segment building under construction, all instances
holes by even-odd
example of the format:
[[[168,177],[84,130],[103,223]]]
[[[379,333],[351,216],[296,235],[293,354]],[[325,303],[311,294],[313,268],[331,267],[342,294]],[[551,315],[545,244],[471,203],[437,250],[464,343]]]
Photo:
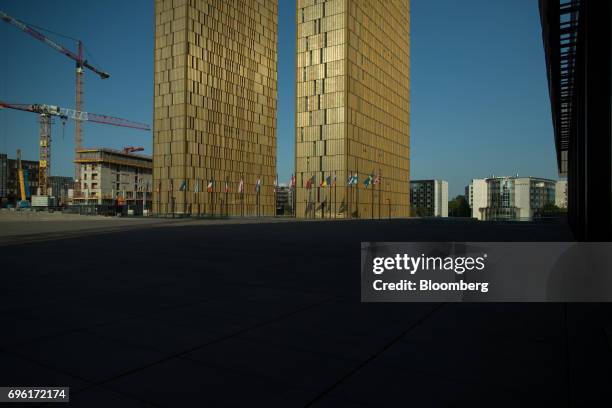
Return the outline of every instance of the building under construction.
[[[79,168],[79,186],[73,198],[73,204],[80,205],[105,205],[109,206],[124,205],[135,209],[137,213],[151,208],[152,188],[152,157],[105,148],[79,150],[75,161]]]

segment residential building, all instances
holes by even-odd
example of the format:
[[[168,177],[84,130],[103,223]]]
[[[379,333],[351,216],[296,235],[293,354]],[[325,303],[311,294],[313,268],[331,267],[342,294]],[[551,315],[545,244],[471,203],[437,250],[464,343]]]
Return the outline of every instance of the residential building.
[[[62,176],[49,176],[47,180],[50,195],[56,198],[58,205],[67,205],[69,200],[69,190],[73,189],[74,185],[74,180],[72,177]]]
[[[555,205],[560,208],[567,209],[568,203],[568,199],[567,180],[559,180],[556,182]]]
[[[411,188],[410,195],[412,210],[415,211],[417,216],[441,217],[448,217],[448,182],[444,180],[410,180],[410,186]]]
[[[79,167],[79,187],[73,198],[73,203],[79,205],[109,205],[122,204],[142,209],[144,199],[146,208],[151,208],[151,202],[153,186],[152,181],[152,159],[148,156],[131,153],[125,153],[121,151],[105,148],[87,149],[77,151],[77,157],[75,161]]]
[[[567,177],[568,207],[568,220],[577,241],[612,241],[612,35],[612,1],[566,0],[540,0],[539,5],[554,132],[558,171],[561,177]]]
[[[409,186],[410,152],[410,3],[406,0],[298,0],[296,14],[297,32],[296,57],[296,217],[322,217],[327,211],[317,211],[323,206],[334,206],[332,218],[407,217],[410,210]],[[333,195],[329,189],[316,187],[329,177],[336,178],[337,182]],[[372,192],[363,182],[369,176],[380,177],[380,182]],[[351,175],[357,175],[357,181],[349,188],[346,183]]]
[[[472,212],[472,218],[475,218],[479,220],[483,220],[481,209],[487,207],[488,194],[487,191],[487,184],[486,179],[473,179],[470,183],[466,188],[466,196],[467,200]]]
[[[276,167],[277,42],[278,0],[199,0],[155,0],[153,175],[155,189],[153,207],[155,213],[254,215],[271,215],[275,214],[274,185]],[[242,179],[245,193],[238,193]],[[213,193],[206,191],[210,181]],[[226,182],[230,191],[225,194]]]

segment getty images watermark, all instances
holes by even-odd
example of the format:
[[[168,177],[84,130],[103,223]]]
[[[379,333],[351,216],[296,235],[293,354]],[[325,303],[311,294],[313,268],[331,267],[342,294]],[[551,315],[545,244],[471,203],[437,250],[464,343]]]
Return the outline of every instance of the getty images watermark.
[[[539,302],[555,301],[604,302],[612,301],[612,251],[612,243],[538,242],[495,242],[394,243],[365,242],[361,248],[361,299],[365,302]]]
[[[478,257],[426,256],[422,254],[416,257],[405,254],[396,254],[392,257],[375,257],[372,261],[372,272],[377,275],[390,271],[402,271],[414,276],[417,272],[451,271],[459,276],[469,271],[484,271],[487,254]],[[431,279],[401,279],[397,281],[386,282],[382,279],[373,280],[372,286],[375,291],[406,291],[414,291],[418,290],[425,291],[471,291],[488,292],[488,282],[467,282],[462,279],[454,282],[437,282]]]

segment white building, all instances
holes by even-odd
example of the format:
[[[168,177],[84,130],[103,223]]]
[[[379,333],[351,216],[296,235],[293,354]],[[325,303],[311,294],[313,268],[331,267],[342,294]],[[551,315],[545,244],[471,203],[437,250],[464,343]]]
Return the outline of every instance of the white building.
[[[559,180],[556,182],[555,205],[560,208],[567,208],[568,202],[567,180]]]
[[[152,187],[152,161],[151,157],[104,148],[82,150],[78,151],[76,162],[80,165],[78,185],[73,198],[73,204],[125,205],[141,207],[144,199],[146,209],[151,207]]]
[[[416,216],[448,217],[448,182],[444,180],[410,180],[411,205]]]
[[[467,199],[472,212],[472,218],[475,218],[482,221],[482,215],[480,211],[481,208],[485,208],[487,205],[487,186],[486,179],[473,179],[469,185],[466,189]]]
[[[474,179],[466,189],[469,193],[468,200],[472,209],[472,217],[481,220],[531,220],[545,205],[555,204],[556,198],[556,181],[542,178],[518,177],[492,177],[484,179]]]

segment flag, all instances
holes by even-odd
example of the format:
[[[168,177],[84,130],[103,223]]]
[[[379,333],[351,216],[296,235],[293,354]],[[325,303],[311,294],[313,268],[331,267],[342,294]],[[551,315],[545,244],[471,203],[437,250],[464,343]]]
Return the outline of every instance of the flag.
[[[278,179],[278,175],[277,173],[274,183],[274,193],[278,192],[277,191]]]
[[[319,186],[323,188],[327,187],[327,182],[326,178],[322,177],[321,181]]]
[[[214,183],[215,182],[211,179],[208,184],[207,187],[207,192],[212,193],[213,191]]]
[[[374,180],[373,183],[375,185],[380,183],[381,179],[380,174],[378,174]]]
[[[260,193],[261,187],[261,180],[262,179],[258,178],[256,184],[256,193]]]
[[[224,192],[227,193],[230,191],[228,182],[227,181],[226,179],[225,183]]]
[[[353,176],[351,175],[349,175],[347,182],[347,186],[351,186],[353,181]]]
[[[244,192],[244,182],[242,176],[239,183],[239,193],[243,194]]]
[[[194,193],[199,193],[200,191],[200,185],[199,180],[196,180],[194,189]]]
[[[332,177],[330,176],[329,175],[326,179],[326,186],[332,186]]]
[[[310,190],[316,182],[316,177],[314,174],[312,177],[307,180],[306,185],[306,189]]]
[[[296,184],[296,178],[294,174],[292,174],[290,182],[290,188],[295,188]]]
[[[373,175],[368,175],[364,181],[364,184],[366,188],[371,184],[373,179]]]
[[[159,181],[157,188],[157,193],[160,193],[161,191],[161,181]]]
[[[179,191],[186,191],[187,187],[187,182],[184,180],[181,185],[179,189]]]
[[[356,172],[352,177],[351,185],[356,185],[358,182],[358,175]]]

